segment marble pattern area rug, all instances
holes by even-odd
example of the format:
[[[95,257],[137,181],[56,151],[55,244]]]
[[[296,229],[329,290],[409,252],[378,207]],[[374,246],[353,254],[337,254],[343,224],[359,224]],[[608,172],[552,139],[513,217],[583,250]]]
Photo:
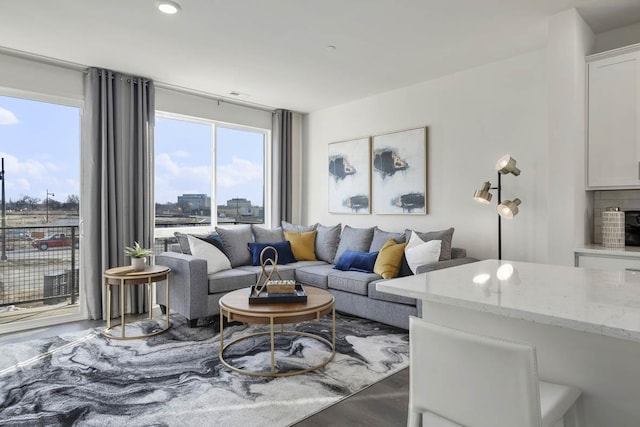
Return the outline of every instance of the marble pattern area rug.
[[[191,329],[180,315],[171,315],[172,327],[167,332],[146,339],[122,341],[102,337],[100,328],[44,339],[4,345],[0,352],[0,425],[21,426],[226,426],[288,426],[408,366],[408,332],[363,319],[336,314],[336,354],[333,361],[317,371],[289,377],[267,378],[242,375],[226,368],[218,361],[219,327],[218,323]],[[304,336],[282,335],[276,341],[276,363],[279,371],[310,366],[324,359],[330,352],[327,346]],[[257,370],[271,365],[269,337],[256,337],[242,341],[225,353],[233,366]],[[316,333],[330,340],[331,320],[327,316],[319,321],[286,326],[300,331]],[[225,327],[225,341],[260,331],[262,326],[237,324]],[[148,331],[159,326],[153,321],[136,323],[132,328]],[[127,334],[137,333],[127,327]]]

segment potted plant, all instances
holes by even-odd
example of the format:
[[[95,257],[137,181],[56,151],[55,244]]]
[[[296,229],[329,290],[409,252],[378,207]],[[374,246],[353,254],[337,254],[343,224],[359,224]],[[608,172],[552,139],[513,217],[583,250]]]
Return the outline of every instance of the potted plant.
[[[135,243],[133,247],[125,247],[124,251],[127,256],[131,257],[131,265],[134,271],[143,271],[146,267],[146,257],[152,255],[153,251],[149,249],[142,248],[138,242],[133,242]]]

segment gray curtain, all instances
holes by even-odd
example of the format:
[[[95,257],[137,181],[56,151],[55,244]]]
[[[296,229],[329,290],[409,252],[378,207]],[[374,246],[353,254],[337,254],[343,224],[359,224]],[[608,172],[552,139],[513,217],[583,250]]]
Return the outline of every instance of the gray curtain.
[[[273,186],[272,193],[273,197],[272,204],[272,219],[274,227],[279,225],[282,220],[291,221],[292,217],[292,144],[292,125],[293,115],[291,111],[279,109],[274,112],[272,137],[273,145]]]
[[[82,276],[85,290],[84,294],[89,319],[106,319],[105,289],[103,283],[103,271],[109,268],[126,265],[130,262],[123,252],[125,246],[130,246],[137,240],[144,248],[152,248],[154,218],[153,175],[154,87],[153,81],[102,69],[90,68],[85,76],[85,103],[82,122],[81,173],[82,186],[81,195]],[[129,308],[119,307],[118,292],[113,292],[112,311],[116,316],[121,311],[139,313],[147,310],[148,303],[144,286],[127,286]]]

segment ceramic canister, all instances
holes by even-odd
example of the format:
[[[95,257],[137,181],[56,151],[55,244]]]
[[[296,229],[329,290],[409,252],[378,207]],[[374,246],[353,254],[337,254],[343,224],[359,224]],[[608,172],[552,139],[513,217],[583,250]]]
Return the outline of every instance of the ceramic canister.
[[[611,248],[625,248],[625,213],[615,206],[611,208],[606,208],[602,215],[602,243],[604,247]]]

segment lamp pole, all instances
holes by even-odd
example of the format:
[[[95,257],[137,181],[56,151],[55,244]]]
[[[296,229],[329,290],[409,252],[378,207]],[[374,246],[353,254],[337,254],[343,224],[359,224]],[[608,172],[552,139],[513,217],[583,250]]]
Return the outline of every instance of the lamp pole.
[[[498,216],[498,259],[501,260],[502,245],[501,238],[501,221],[502,217],[499,213]],[[497,187],[498,203],[498,207],[501,203],[501,174],[502,173],[498,172],[498,182]]]
[[[2,254],[0,260],[7,261],[6,246],[6,214],[5,191],[5,177],[4,162],[4,158],[2,158],[1,163],[0,176],[0,180],[2,180],[1,190],[2,204],[1,206],[2,210]]]
[[[49,194],[48,189],[46,189],[46,223],[49,223],[49,196],[55,196],[55,194],[54,193],[50,193]]]

